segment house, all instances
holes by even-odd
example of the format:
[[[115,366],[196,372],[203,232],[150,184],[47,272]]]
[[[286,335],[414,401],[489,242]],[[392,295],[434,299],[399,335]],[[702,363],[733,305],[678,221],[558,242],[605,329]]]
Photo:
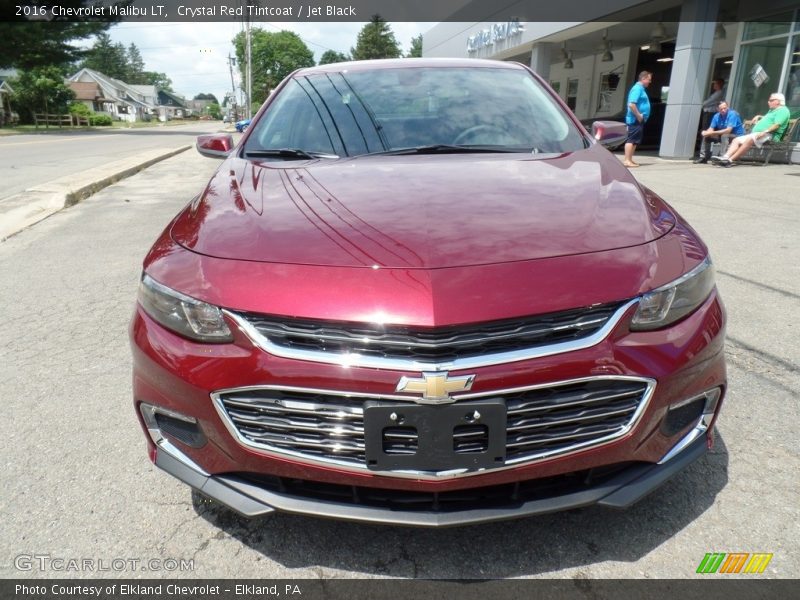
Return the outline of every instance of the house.
[[[202,115],[207,114],[208,107],[215,103],[213,99],[194,99],[187,102],[187,107],[191,112],[191,114]]]
[[[181,119],[192,114],[187,109],[186,100],[181,96],[165,90],[157,90],[157,99],[159,120],[164,121],[174,119]]]
[[[141,86],[131,85],[88,68],[84,68],[66,80],[67,85],[76,92],[76,100],[83,103],[95,112],[106,114],[117,120],[132,122],[143,120],[150,120],[153,116],[158,114],[156,90],[154,86]]]

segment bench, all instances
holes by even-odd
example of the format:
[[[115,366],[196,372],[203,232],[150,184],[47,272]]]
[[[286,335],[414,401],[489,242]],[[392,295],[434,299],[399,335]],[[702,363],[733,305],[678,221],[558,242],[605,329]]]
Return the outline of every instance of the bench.
[[[740,160],[758,162],[762,166],[767,165],[774,158],[778,158],[783,162],[787,164],[791,162],[791,155],[796,143],[795,138],[797,137],[798,123],[799,118],[791,119],[782,139],[779,141],[772,140],[765,142],[760,149],[754,145],[742,156]],[[747,133],[751,131],[753,125],[753,121],[746,121],[744,125]]]

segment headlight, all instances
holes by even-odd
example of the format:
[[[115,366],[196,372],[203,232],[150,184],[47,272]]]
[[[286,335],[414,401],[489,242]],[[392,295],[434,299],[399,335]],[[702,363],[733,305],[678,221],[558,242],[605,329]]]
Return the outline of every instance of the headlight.
[[[714,269],[708,256],[700,265],[673,282],[643,295],[631,322],[631,330],[650,330],[664,327],[677,321],[692,312],[704,302],[714,288]]]
[[[231,342],[233,338],[219,308],[210,304],[188,297],[157,282],[145,274],[142,278],[138,293],[138,301],[149,316],[165,327],[181,335],[197,341],[222,343]]]

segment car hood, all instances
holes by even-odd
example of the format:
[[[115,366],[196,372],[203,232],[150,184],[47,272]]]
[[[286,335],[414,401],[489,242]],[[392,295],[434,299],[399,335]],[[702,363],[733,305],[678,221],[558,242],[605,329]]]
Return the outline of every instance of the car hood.
[[[440,268],[519,261],[598,252],[649,243],[674,227],[675,217],[667,205],[639,185],[615,157],[595,145],[584,151],[563,155],[477,154],[457,155],[371,156],[336,160],[261,162],[234,157],[225,161],[204,191],[175,221],[170,232],[175,242],[194,252],[220,258],[274,263],[383,268]]]

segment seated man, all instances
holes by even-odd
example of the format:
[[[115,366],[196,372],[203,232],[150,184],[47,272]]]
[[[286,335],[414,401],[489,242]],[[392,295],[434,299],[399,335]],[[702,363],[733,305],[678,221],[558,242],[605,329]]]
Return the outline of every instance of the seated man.
[[[751,133],[735,138],[724,155],[719,157],[712,157],[712,161],[725,166],[730,166],[750,149],[754,145],[760,148],[766,142],[771,140],[780,141],[788,128],[790,117],[790,111],[785,105],[785,96],[780,93],[772,93],[768,100],[770,111],[764,116],[758,115],[753,118],[753,125]]]
[[[745,134],[744,128],[741,118],[737,112],[729,107],[726,101],[723,100],[719,102],[718,111],[713,117],[708,129],[701,131],[701,135],[702,139],[699,158],[694,161],[695,164],[702,163],[706,163],[711,157],[711,143],[718,140],[722,145],[721,151],[725,152],[727,145],[729,135],[741,136]]]

